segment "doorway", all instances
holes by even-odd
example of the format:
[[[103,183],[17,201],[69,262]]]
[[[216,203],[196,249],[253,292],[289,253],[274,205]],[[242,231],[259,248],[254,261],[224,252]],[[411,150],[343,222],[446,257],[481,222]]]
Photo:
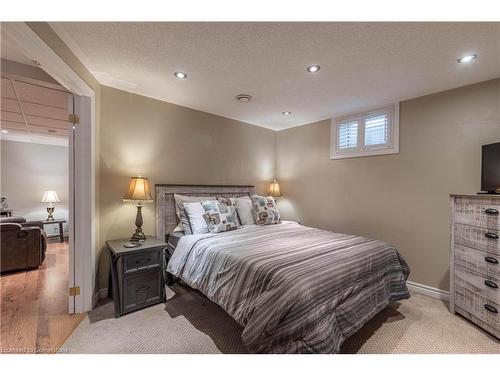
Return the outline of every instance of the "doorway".
[[[69,124],[68,140],[69,160],[69,252],[68,313],[80,313],[91,310],[93,306],[95,275],[95,261],[94,257],[96,244],[95,197],[95,93],[77,74],[24,23],[7,23],[2,25],[2,52],[6,45],[16,46],[19,53],[30,61],[36,61],[39,67],[73,95],[68,105],[69,112],[74,115]]]

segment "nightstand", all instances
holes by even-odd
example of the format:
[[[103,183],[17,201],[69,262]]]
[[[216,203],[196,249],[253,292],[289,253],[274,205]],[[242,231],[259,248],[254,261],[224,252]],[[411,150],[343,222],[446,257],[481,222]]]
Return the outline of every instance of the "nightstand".
[[[106,244],[110,252],[112,262],[111,266],[111,270],[115,316],[117,318],[124,314],[162,302],[166,302],[165,293],[163,251],[167,245],[165,242],[152,237],[148,237],[145,242],[141,242],[139,247],[131,248],[124,247],[124,244],[130,242],[130,240],[121,240],[107,241]]]

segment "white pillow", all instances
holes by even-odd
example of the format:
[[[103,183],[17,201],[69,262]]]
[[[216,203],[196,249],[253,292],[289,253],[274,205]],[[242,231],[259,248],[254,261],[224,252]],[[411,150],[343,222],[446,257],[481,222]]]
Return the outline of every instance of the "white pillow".
[[[201,202],[188,202],[183,204],[184,209],[185,208],[187,216],[188,216],[192,232],[192,234],[203,234],[209,232],[204,216],[205,214],[205,210]]]
[[[255,220],[252,209],[252,199],[248,196],[243,197],[235,198],[235,206],[241,225],[248,225],[255,224]]]
[[[192,202],[199,202],[209,200],[214,200],[217,198],[213,197],[206,197],[186,196],[178,194],[174,194],[175,207],[177,218],[180,219],[180,208],[183,203]]]

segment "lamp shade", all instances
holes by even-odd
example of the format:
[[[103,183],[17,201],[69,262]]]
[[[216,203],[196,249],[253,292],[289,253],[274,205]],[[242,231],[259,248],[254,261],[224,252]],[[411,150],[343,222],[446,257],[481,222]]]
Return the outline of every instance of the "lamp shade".
[[[128,190],[123,199],[123,201],[131,201],[152,202],[153,200],[149,191],[149,183],[148,179],[140,176],[135,177],[131,177],[129,184]]]
[[[271,183],[268,190],[268,195],[273,196],[271,197],[277,198],[282,197],[281,191],[280,190],[280,186],[276,179],[275,178],[273,182],[271,182]]]
[[[59,199],[56,191],[45,191],[42,198],[41,202],[46,203],[55,203],[60,202],[60,199]]]

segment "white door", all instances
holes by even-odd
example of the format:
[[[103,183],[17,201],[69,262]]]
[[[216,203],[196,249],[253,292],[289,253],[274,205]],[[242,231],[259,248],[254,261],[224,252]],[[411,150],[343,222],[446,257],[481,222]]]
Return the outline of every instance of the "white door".
[[[69,122],[68,135],[69,140],[68,144],[69,160],[69,235],[69,292],[75,287],[75,245],[74,241],[75,237],[75,230],[74,232],[75,224],[75,217],[74,219],[75,211],[74,206],[75,202],[74,195],[75,192],[74,183],[75,146],[75,131],[76,126],[71,122]],[[74,115],[74,96],[70,94],[68,101],[68,115]],[[69,293],[69,314],[75,313],[75,296]]]
[[[71,107],[76,123],[70,123],[69,142],[69,176],[70,180],[69,187],[69,207],[70,229],[69,286],[73,293],[69,297],[69,313],[88,311],[92,305],[92,293],[81,293],[83,286],[93,285],[95,275],[94,275],[92,262],[93,258],[87,255],[92,252],[92,243],[94,239],[92,218],[94,213],[92,205],[93,199],[93,189],[87,187],[93,184],[94,177],[92,173],[92,166],[93,160],[88,156],[92,154],[91,129],[91,97],[72,95]]]

